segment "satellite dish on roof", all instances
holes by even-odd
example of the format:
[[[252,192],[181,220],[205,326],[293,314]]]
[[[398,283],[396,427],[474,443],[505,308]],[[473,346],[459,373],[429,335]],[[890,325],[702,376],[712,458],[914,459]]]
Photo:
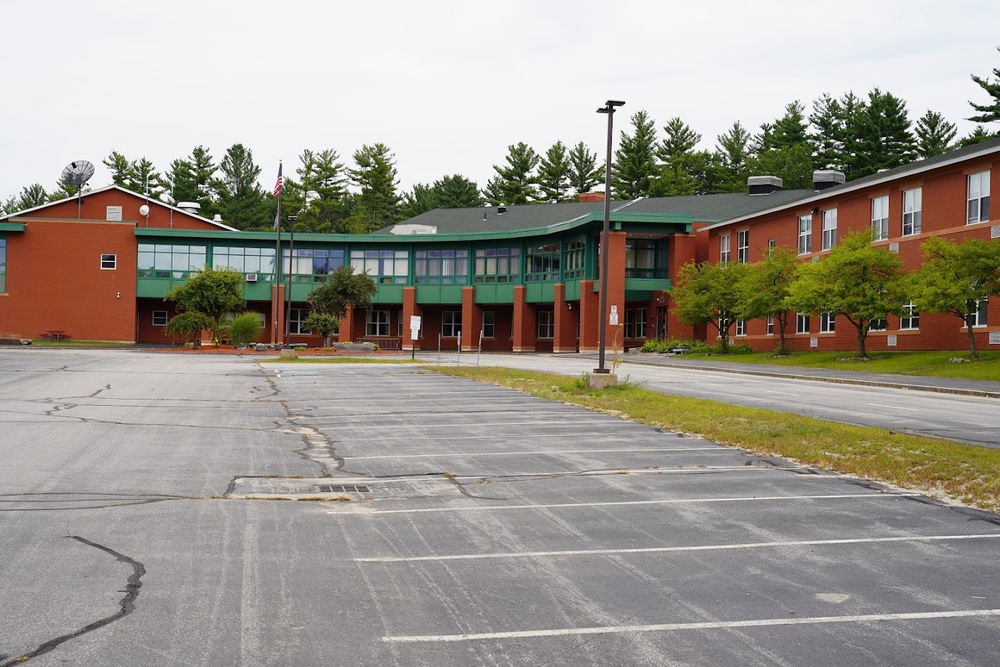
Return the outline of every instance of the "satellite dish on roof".
[[[78,220],[81,216],[82,204],[81,194],[84,184],[94,175],[95,171],[94,165],[88,161],[84,160],[73,161],[63,169],[60,180],[68,188],[77,187],[78,209]]]
[[[73,161],[62,170],[61,182],[68,186],[81,187],[94,175],[95,171],[94,165],[88,161],[84,160]]]

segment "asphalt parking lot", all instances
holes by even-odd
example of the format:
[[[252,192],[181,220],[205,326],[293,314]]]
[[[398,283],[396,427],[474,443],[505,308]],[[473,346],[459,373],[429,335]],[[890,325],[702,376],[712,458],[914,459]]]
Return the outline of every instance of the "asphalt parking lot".
[[[8,464],[1,476],[0,606],[9,610],[0,627],[0,666],[56,638],[62,641],[25,664],[370,665],[995,665],[1000,648],[1000,517],[940,503],[923,496],[755,456],[711,443],[405,365],[264,365],[242,358],[187,357],[129,352],[46,352],[0,353],[0,453]],[[103,617],[113,620],[70,638],[63,637]]]

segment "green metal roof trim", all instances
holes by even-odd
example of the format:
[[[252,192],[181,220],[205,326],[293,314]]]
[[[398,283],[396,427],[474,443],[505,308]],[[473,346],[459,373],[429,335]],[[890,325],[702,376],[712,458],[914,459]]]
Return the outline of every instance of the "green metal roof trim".
[[[603,224],[603,211],[588,212],[576,218],[541,227],[473,232],[422,234],[341,234],[295,233],[295,240],[299,242],[328,243],[340,243],[360,245],[371,245],[484,241],[493,241],[516,238],[549,236],[598,223]],[[140,238],[193,238],[209,240],[264,242],[275,243],[275,232],[255,232],[241,231],[233,232],[183,229],[137,228],[134,235]],[[664,226],[677,233],[691,233],[694,217],[686,214],[665,214],[646,212],[620,211],[611,213],[611,221],[619,227],[624,223]],[[289,240],[289,233],[281,233],[282,242]]]
[[[15,222],[0,222],[0,232],[23,232],[25,229],[25,223]]]

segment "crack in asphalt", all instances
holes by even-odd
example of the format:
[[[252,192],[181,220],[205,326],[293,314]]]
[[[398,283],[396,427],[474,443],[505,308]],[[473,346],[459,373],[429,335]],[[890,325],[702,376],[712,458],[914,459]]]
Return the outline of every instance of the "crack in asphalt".
[[[93,622],[73,632],[46,641],[30,652],[0,663],[0,667],[13,667],[24,663],[33,658],[49,652],[65,642],[108,625],[126,616],[135,610],[135,602],[142,584],[141,579],[146,572],[145,565],[108,547],[79,536],[69,535],[65,537],[102,551],[115,557],[117,561],[129,565],[132,569],[132,573],[127,579],[125,588],[121,591],[125,594],[119,602],[121,611]],[[5,659],[9,656],[0,656],[0,659]]]

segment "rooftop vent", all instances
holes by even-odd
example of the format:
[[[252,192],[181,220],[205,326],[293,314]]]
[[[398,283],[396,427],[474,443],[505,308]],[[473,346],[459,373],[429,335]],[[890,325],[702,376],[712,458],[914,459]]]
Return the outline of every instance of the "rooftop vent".
[[[505,204],[502,203],[498,205],[497,210],[497,215],[500,216],[505,214],[507,210],[507,208]]]
[[[767,195],[773,192],[781,190],[783,185],[783,180],[775,176],[765,175],[763,176],[752,176],[747,179],[748,190],[750,195]]]
[[[813,172],[813,182],[815,190],[824,190],[846,182],[844,173],[836,170],[818,170]]]
[[[217,213],[216,213],[213,218],[213,222],[220,223],[222,223],[222,218],[221,214]]]
[[[396,235],[413,234],[437,234],[437,226],[409,223],[407,224],[398,224],[392,227],[390,231],[391,233]]]
[[[201,208],[200,204],[196,202],[183,201],[177,203],[177,207],[183,211],[196,215],[200,213]]]

